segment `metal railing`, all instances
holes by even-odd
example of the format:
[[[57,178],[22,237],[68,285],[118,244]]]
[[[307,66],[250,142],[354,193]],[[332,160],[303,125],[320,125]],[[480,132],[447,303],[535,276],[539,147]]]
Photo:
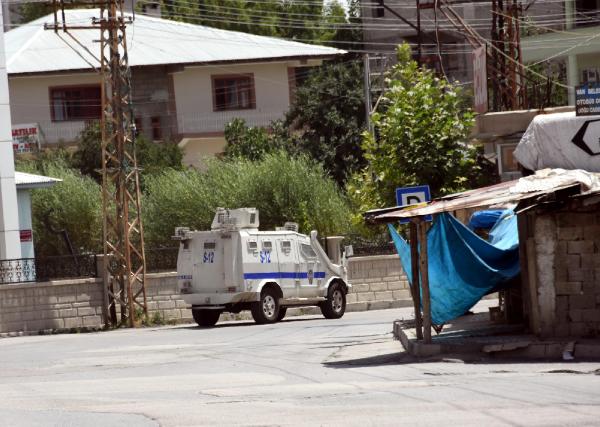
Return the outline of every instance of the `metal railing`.
[[[179,249],[176,245],[175,247],[151,248],[145,250],[146,260],[147,272],[154,272],[177,271],[177,258]]]
[[[28,258],[8,260],[0,260],[0,284],[9,284],[33,282],[41,282],[56,279],[98,277],[96,255],[79,255],[55,256],[40,258]]]

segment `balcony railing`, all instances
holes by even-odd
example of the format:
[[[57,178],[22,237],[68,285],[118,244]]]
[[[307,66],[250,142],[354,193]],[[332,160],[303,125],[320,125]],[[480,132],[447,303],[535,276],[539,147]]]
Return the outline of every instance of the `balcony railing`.
[[[226,124],[237,118],[243,119],[248,126],[267,126],[274,120],[282,119],[284,116],[284,111],[257,112],[253,110],[243,111],[217,112],[209,114],[178,114],[177,121],[180,134],[222,132],[224,131]]]

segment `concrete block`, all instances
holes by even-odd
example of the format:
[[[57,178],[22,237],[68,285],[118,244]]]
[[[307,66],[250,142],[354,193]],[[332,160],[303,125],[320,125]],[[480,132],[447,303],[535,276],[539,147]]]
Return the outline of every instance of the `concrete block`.
[[[571,254],[572,255],[560,256],[556,257],[556,268],[577,268],[581,267],[581,257],[579,254],[575,255]]]
[[[363,292],[357,294],[357,301],[360,302],[374,301],[375,299],[375,293],[373,292]]]
[[[574,295],[582,293],[582,286],[581,282],[556,282],[556,295]]]
[[[392,282],[388,282],[388,290],[399,290],[404,288],[403,283],[400,281],[394,281]]]
[[[82,318],[82,323],[84,327],[101,327],[102,325],[102,320],[101,316],[93,315],[91,316],[86,316]]]
[[[564,240],[571,241],[576,240],[583,239],[584,235],[582,226],[572,226],[568,227],[558,227],[558,240]],[[561,251],[560,253],[565,253]]]
[[[585,323],[581,322],[575,322],[577,323],[572,323],[569,325],[570,331],[570,336],[577,337],[584,337],[588,335],[589,333],[589,329]]]
[[[570,310],[579,309],[591,309],[595,308],[595,299],[587,295],[571,295],[567,298],[569,298],[569,306]]]
[[[569,297],[567,296],[557,296],[555,300],[555,310],[557,313],[560,312],[564,312],[568,311],[569,307]]]
[[[567,323],[563,323],[556,325],[554,328],[554,335],[558,337],[564,337],[569,336],[570,332],[569,324]]]
[[[69,308],[71,309],[64,309],[59,311],[59,316],[64,318],[69,317],[74,317],[78,315],[77,310],[78,309]]]
[[[175,302],[177,308],[187,308],[188,304],[184,302],[186,301],[179,299],[178,298]]]
[[[582,311],[582,320],[585,322],[600,322],[600,310],[598,309],[585,309],[583,310]]]
[[[175,308],[175,302],[173,301],[158,301],[158,308],[162,310],[167,309],[171,309]]]
[[[356,303],[348,304],[345,311],[350,312],[367,311],[368,307],[368,303],[366,302],[358,302]]]
[[[59,295],[58,298],[58,303],[62,304],[65,303],[71,303],[76,302],[76,298],[75,294],[71,294],[67,295]]]
[[[90,294],[88,293],[79,293],[78,295],[77,293],[76,300],[78,302],[83,302],[90,301],[92,298]]]
[[[568,311],[568,318],[570,322],[581,322],[582,320],[582,309],[572,309]]]
[[[413,307],[413,301],[410,299],[399,299],[391,301],[391,308],[398,308]]]
[[[357,294],[353,293],[348,293],[346,296],[346,302],[348,303],[352,303],[357,302]]]
[[[369,302],[368,306],[368,310],[376,310],[387,309],[391,308],[391,301],[385,300],[380,300],[382,301],[377,301]]]
[[[369,291],[375,292],[386,291],[387,291],[388,288],[387,283],[377,282],[379,283],[373,283],[369,285]]]
[[[593,282],[594,274],[594,270],[590,269],[576,268],[568,268],[568,281],[582,281]]]
[[[95,316],[96,314],[96,312],[94,308],[88,307],[81,307],[77,309],[77,312],[78,316]]]
[[[594,242],[591,240],[582,240],[578,241],[568,241],[568,248],[567,252],[570,254],[594,254]]]
[[[64,321],[64,327],[68,329],[73,328],[77,328],[82,326],[82,318],[78,317],[73,317],[69,318],[65,318]]]
[[[392,293],[392,297],[394,300],[398,300],[411,299],[412,301],[412,297],[409,289],[403,289],[401,290],[394,290]]]
[[[361,293],[368,292],[369,290],[369,286],[368,284],[360,283],[358,284],[352,284],[352,287],[351,292],[354,293]]]
[[[378,301],[388,301],[393,299],[393,291],[383,291],[381,292],[375,292],[375,299]]]

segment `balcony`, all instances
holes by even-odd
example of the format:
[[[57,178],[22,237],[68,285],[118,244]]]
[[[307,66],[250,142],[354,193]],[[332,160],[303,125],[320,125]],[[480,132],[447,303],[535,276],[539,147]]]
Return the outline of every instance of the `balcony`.
[[[272,121],[284,118],[285,113],[281,111],[253,111],[244,110],[242,111],[216,112],[208,114],[187,113],[178,115],[177,119],[179,134],[184,135],[210,133],[220,133],[224,131],[226,124],[237,118],[245,120],[248,126],[268,126]]]

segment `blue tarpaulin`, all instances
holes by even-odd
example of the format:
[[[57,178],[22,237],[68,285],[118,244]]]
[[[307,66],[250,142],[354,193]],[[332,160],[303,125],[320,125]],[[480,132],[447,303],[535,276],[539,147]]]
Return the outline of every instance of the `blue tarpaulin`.
[[[441,325],[465,313],[485,295],[501,287],[509,280],[519,274],[518,237],[516,226],[516,214],[498,221],[492,230],[494,245],[482,239],[448,213],[442,213],[437,216],[427,235],[429,284],[431,299],[431,317],[434,324]],[[387,225],[401,260],[402,265],[410,281],[412,280],[410,247],[391,224]]]
[[[487,229],[491,229],[495,225],[499,218],[508,212],[513,212],[509,210],[499,209],[496,210],[483,210],[477,211],[472,214],[470,219],[468,225],[471,230],[478,228]]]

